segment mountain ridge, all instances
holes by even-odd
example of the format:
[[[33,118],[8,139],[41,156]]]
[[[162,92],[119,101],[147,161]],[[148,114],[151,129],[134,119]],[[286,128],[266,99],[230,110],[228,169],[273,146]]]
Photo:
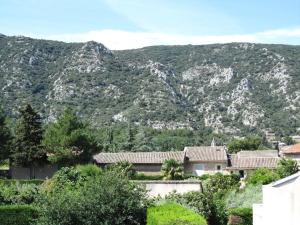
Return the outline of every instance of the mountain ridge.
[[[67,43],[55,41],[39,40],[19,36],[15,37],[4,36],[0,38],[0,92],[3,97],[2,103],[7,113],[13,117],[17,117],[17,109],[26,102],[30,102],[39,110],[46,121],[53,121],[67,105],[72,107],[84,118],[90,121],[95,127],[110,123],[129,122],[158,129],[200,129],[205,126],[213,128],[217,132],[236,134],[270,130],[286,134],[295,133],[300,124],[299,106],[300,92],[300,46],[288,45],[242,43],[173,46],[152,46],[129,50],[110,50],[100,43],[92,41],[84,43]]]

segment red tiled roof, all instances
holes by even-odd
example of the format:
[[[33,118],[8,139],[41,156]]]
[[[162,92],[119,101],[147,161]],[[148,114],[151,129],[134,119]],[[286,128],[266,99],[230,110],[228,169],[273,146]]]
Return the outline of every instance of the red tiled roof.
[[[300,154],[300,143],[293,145],[284,147],[282,151],[284,155],[285,154]]]
[[[161,164],[166,160],[170,159],[174,159],[181,163],[185,162],[184,161],[184,152],[182,151],[170,151],[166,152],[130,152],[108,153],[100,153],[98,154],[93,157],[96,162],[100,164],[110,164],[119,162],[123,161],[127,161],[134,164]]]
[[[189,161],[193,162],[199,161],[199,162],[203,161],[212,162],[223,161],[227,161],[227,155],[225,149],[225,147],[221,146],[199,146],[195,147],[185,147],[186,156],[189,160]]]
[[[237,170],[237,169],[241,170],[246,169],[257,169],[263,167],[272,169],[276,168],[280,159],[274,152],[267,150],[263,151],[254,151],[251,153],[248,151],[243,151],[236,153],[238,154],[233,154],[230,156],[231,166],[232,167],[228,167],[229,171],[231,169]]]

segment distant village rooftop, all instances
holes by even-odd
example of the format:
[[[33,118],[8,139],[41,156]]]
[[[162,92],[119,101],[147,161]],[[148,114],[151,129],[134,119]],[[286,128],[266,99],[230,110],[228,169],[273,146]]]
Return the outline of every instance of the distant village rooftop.
[[[264,167],[269,168],[276,168],[280,159],[276,150],[259,150],[255,151],[241,151],[236,154],[232,154],[230,158],[231,165],[227,169],[234,170],[256,169],[258,168]]]
[[[195,147],[186,147],[185,146],[184,151],[186,154],[187,160],[189,160],[191,162],[220,162],[227,161],[227,157],[226,150],[224,146],[197,146]]]
[[[123,161],[127,161],[133,164],[161,164],[166,160],[170,159],[174,159],[181,163],[185,162],[184,161],[184,152],[182,151],[170,151],[166,152],[130,152],[108,153],[100,153],[96,155],[93,157],[97,164],[111,164]]]
[[[300,154],[300,143],[294,145],[283,147],[282,149],[282,153],[287,154]]]

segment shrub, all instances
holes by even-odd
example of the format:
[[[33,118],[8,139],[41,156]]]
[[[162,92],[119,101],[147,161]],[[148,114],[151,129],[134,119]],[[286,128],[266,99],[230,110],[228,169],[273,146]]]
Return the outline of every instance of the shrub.
[[[203,192],[192,191],[194,192],[190,192],[183,194],[181,194],[173,193],[167,196],[166,195],[166,200],[176,202],[182,205],[184,205],[203,216],[207,221],[208,224],[213,225],[226,225],[227,223],[227,214],[226,210],[225,203],[219,196],[220,195],[214,195],[212,192],[208,191]]]
[[[162,166],[161,170],[164,177],[164,179],[169,180],[176,180],[183,179],[184,172],[183,171],[183,167],[180,163],[173,159],[168,159],[170,160],[165,160],[165,161]]]
[[[113,170],[123,175],[128,177],[129,178],[133,178],[135,176],[136,172],[134,168],[133,164],[130,163],[126,161],[123,161],[119,162],[110,166],[109,169],[112,170]]]
[[[252,209],[250,208],[234,208],[229,210],[229,225],[252,225]]]
[[[222,194],[223,194],[228,191],[228,190],[237,188],[239,184],[239,181],[240,179],[238,175],[230,174],[232,175],[224,175],[220,173],[216,173],[216,174],[209,176],[209,178],[205,180],[204,185],[205,183],[205,189],[210,191],[214,193],[222,192]]]
[[[101,175],[102,171],[99,167],[93,164],[89,164],[85,165],[78,165],[76,166],[76,170],[79,171],[80,174],[85,177],[95,177]]]
[[[16,204],[20,205],[25,204],[29,204],[33,203],[38,196],[39,194],[39,186],[31,183],[27,184],[28,183],[20,183],[16,182],[18,183],[7,183],[9,184],[4,183],[0,184],[0,205],[11,205]]]
[[[259,183],[259,185],[250,185],[252,184],[248,185],[243,189],[231,190],[226,196],[225,201],[228,209],[229,208],[234,208],[238,207],[251,208],[254,203],[257,203],[262,202],[262,187]]]
[[[0,185],[8,185],[23,184],[30,184],[41,185],[44,181],[45,180],[37,179],[25,180],[19,179],[21,180],[9,179],[0,179]]]
[[[143,173],[138,173],[132,178],[135,180],[163,180],[163,176],[161,175],[147,175]]]
[[[34,207],[26,205],[11,205],[7,206],[0,206],[0,217],[1,225],[28,225],[32,223],[37,216],[37,211]]]
[[[147,225],[205,225],[207,224],[204,218],[200,215],[199,215],[192,211],[178,204],[174,203],[167,203],[167,204],[151,207],[147,210]]]
[[[282,178],[286,177],[298,172],[299,171],[299,167],[297,161],[289,159],[283,159],[279,161],[279,164],[277,170],[278,175]]]
[[[248,183],[256,185],[257,184],[261,184],[265,185],[273,182],[279,179],[279,175],[277,173],[270,169],[266,168],[260,168],[258,169],[250,175],[248,179]]]
[[[114,171],[104,171],[101,176],[93,177],[88,178],[72,186],[67,182],[66,183],[62,180],[66,185],[63,186],[59,184],[60,188],[55,191],[43,193],[37,204],[40,210],[40,216],[38,222],[39,225],[49,225],[92,224],[105,225],[109,224],[120,225],[131,225],[144,224],[146,219],[146,209],[147,205],[146,196],[146,191],[133,182],[130,182],[127,177],[121,175]]]

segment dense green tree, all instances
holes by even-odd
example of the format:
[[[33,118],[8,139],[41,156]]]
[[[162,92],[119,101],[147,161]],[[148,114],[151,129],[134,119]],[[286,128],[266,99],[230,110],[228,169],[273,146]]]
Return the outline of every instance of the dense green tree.
[[[183,170],[183,166],[177,161],[174,159],[168,159],[170,160],[165,160],[165,162],[163,164],[161,169],[164,177],[164,179],[169,180],[175,180],[182,179],[184,174]]]
[[[230,153],[235,153],[241,150],[255,150],[259,149],[259,148],[262,144],[262,138],[255,136],[250,136],[243,139],[235,139],[231,141],[228,145],[228,149]]]
[[[69,107],[61,115],[56,122],[49,124],[46,129],[43,142],[46,147],[48,152],[50,153],[49,160],[54,163],[68,163],[66,164],[82,163],[90,161],[93,154],[100,149],[96,141],[94,136],[86,124],[83,123]]]
[[[277,170],[278,175],[279,173],[280,178],[283,178],[291,175],[298,172],[299,171],[299,167],[297,161],[289,159],[283,159],[281,160],[280,161]]]
[[[291,145],[295,144],[295,142],[292,137],[288,136],[287,136],[283,138],[283,142],[287,144],[287,145]]]
[[[43,133],[42,124],[42,120],[39,114],[28,104],[25,108],[20,109],[20,118],[18,121],[15,133],[15,138],[14,147],[12,150],[12,158],[14,164],[29,167],[32,169],[39,164],[46,162],[46,153],[45,149],[42,144]]]
[[[146,207],[147,209],[146,191],[137,184],[128,180],[127,178],[114,171],[105,171],[103,174],[89,178],[81,179],[80,175],[69,170],[63,169],[67,171],[60,174],[53,178],[57,180],[50,185],[56,191],[48,191],[42,192],[42,195],[37,204],[40,210],[40,215],[37,224],[40,225],[77,225],[88,224],[92,225],[96,224],[101,225],[144,225],[146,222]],[[58,187],[53,187],[53,185]]]
[[[0,108],[0,162],[3,160],[8,159],[10,154],[10,146],[12,139],[12,135],[10,130],[6,122],[6,117],[1,107]]]
[[[254,185],[261,184],[265,185],[275,181],[279,179],[280,178],[278,174],[273,170],[266,168],[259,168],[248,177],[247,182]]]

